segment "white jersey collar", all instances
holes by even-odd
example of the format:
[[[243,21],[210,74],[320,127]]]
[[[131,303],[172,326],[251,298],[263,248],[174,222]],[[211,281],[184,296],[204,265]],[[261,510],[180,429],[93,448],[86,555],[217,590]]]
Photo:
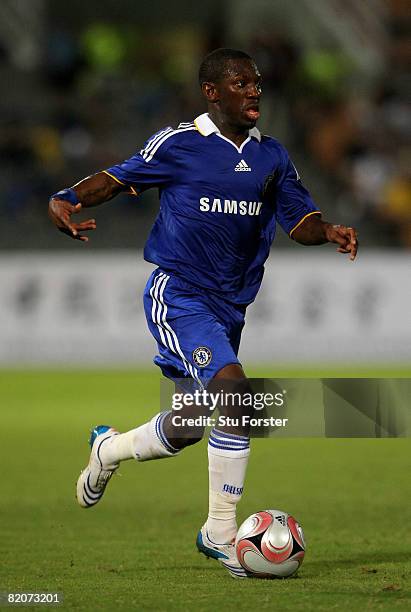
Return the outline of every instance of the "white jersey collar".
[[[206,137],[214,133],[220,134],[220,130],[218,128],[211,119],[208,114],[209,113],[204,113],[196,118],[194,121],[194,125],[195,125],[200,134]],[[259,130],[255,127],[249,130],[249,136],[261,142],[261,134]]]

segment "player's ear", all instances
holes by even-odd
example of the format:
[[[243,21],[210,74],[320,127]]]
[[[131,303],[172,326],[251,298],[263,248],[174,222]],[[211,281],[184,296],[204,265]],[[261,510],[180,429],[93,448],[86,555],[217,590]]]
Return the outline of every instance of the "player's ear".
[[[216,102],[219,100],[219,96],[217,87],[215,83],[209,82],[203,82],[201,88],[202,92],[207,101],[212,102]]]

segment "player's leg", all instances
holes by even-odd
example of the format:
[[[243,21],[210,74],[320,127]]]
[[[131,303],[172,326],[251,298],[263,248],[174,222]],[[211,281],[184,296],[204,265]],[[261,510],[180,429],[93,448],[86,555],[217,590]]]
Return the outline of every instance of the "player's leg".
[[[146,423],[125,433],[120,433],[110,426],[100,425],[94,428],[89,442],[91,449],[89,464],[81,473],[77,483],[77,500],[82,507],[87,508],[93,506],[100,500],[111,477],[118,468],[121,461],[134,458],[139,461],[171,457],[177,454],[178,450],[168,445],[162,436],[162,423],[165,413],[159,413]]]
[[[208,445],[209,485],[209,507],[207,520],[197,536],[197,548],[207,556],[218,559],[228,570],[233,577],[242,578],[248,577],[238,561],[233,543],[238,530],[236,515],[237,507],[242,495],[250,451],[249,427],[243,424],[244,407],[242,402],[235,405],[225,404],[219,414],[231,419],[231,423],[216,426],[211,430]],[[243,395],[252,391],[240,364],[230,364],[219,371],[213,379],[208,389],[229,394]],[[252,415],[252,408],[246,408],[248,414]]]
[[[195,443],[202,437],[202,432],[191,437],[180,436],[178,444],[174,445],[167,435],[164,425],[171,415],[171,410],[160,412],[147,422],[125,433],[119,433],[114,428],[104,425],[94,428],[90,441],[91,452],[88,466],[82,471],[77,482],[77,500],[82,507],[87,508],[95,505],[100,500],[111,477],[117,469],[121,461],[135,458],[139,462],[150,460],[173,457],[185,446]],[[204,312],[191,315],[187,324],[186,294],[182,299],[180,288],[176,281],[172,287],[172,278],[158,269],[151,276],[147,284],[144,296],[145,311],[149,328],[158,345],[159,354],[154,361],[161,368],[164,375],[173,380],[191,380],[195,378],[197,383],[202,386],[200,376],[190,361],[191,354],[183,351],[180,346],[180,341],[184,347],[188,341],[187,337],[195,336],[190,330],[203,328]],[[191,311],[196,312],[195,294],[189,297]],[[190,412],[187,416],[195,416],[199,414],[198,407],[194,412]],[[165,289],[168,282],[169,284],[166,301]],[[173,329],[168,321],[170,317],[173,321]]]
[[[111,477],[118,468],[121,461],[134,459],[140,462],[176,456],[183,448],[199,441],[202,437],[202,432],[195,436],[180,438],[176,447],[171,443],[164,431],[164,420],[172,411],[159,412],[147,422],[125,433],[120,433],[110,426],[101,425],[94,428],[89,442],[91,449],[89,464],[81,473],[77,483],[77,501],[83,507],[88,508],[94,505],[100,500]],[[186,416],[195,416],[191,406],[191,412]]]
[[[231,425],[216,426],[210,433],[208,445],[209,480],[209,509],[206,527],[211,540],[222,544],[231,543],[237,533],[236,509],[242,495],[245,477],[250,451],[249,429],[242,424],[241,406],[225,405],[223,411],[220,407],[220,414],[231,419]],[[243,394],[250,391],[249,385],[242,368],[239,364],[231,364],[219,371],[213,380],[209,388],[229,393]]]

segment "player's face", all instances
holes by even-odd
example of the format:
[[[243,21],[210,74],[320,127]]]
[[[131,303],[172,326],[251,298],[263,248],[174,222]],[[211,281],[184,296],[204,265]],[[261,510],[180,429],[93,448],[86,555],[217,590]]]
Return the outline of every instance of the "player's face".
[[[226,118],[227,122],[234,126],[249,129],[254,127],[260,115],[259,110],[259,101],[262,93],[261,82],[261,76],[255,63],[249,60],[229,60],[223,79],[216,84],[216,92],[218,95],[218,102],[220,113]]]

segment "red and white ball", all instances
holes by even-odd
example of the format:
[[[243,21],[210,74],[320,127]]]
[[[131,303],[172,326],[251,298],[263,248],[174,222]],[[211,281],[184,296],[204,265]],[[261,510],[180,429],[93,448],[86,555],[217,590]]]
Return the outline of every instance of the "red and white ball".
[[[293,575],[301,565],[305,554],[305,544],[303,530],[293,516],[279,510],[270,509],[253,514],[243,522],[238,531],[235,543],[238,560],[244,569],[251,575],[258,578],[284,578]]]

